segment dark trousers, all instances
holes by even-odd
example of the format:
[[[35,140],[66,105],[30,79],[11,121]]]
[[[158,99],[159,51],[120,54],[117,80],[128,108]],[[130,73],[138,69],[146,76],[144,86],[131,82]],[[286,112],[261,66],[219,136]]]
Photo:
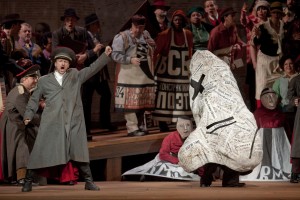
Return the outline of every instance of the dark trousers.
[[[300,158],[292,158],[292,173],[299,174],[300,174]]]
[[[207,185],[211,185],[211,183],[213,180],[213,174],[216,170],[218,166],[224,171],[223,175],[222,186],[238,184],[239,182],[239,172],[236,171],[231,169],[226,166],[213,163],[209,163],[204,166],[204,172],[202,177],[201,178],[202,181],[201,182]]]
[[[97,91],[98,94],[101,95],[100,104],[100,126],[109,126],[111,122],[110,110],[111,104],[111,93],[108,82],[109,81],[105,80],[100,81],[100,77],[97,75],[95,75],[83,84],[82,89],[82,98],[84,113],[86,128],[87,134],[89,135],[90,134],[91,126],[91,112],[92,102],[94,91]]]

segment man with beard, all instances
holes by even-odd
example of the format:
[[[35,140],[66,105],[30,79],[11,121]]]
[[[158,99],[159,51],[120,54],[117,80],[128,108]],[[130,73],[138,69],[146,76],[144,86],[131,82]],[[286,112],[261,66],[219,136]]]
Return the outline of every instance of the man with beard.
[[[154,11],[155,16],[160,28],[159,32],[166,30],[168,28],[168,24],[169,22],[167,18],[167,13],[170,8],[170,6],[167,6],[164,1],[165,0],[154,0],[154,4],[153,2],[152,7]]]

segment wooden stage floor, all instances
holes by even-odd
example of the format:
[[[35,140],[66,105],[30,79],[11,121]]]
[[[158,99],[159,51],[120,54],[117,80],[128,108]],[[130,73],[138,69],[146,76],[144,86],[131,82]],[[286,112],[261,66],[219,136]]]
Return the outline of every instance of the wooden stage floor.
[[[32,192],[22,194],[20,186],[8,186],[0,185],[0,200],[7,200],[17,199],[26,200],[46,200],[51,199],[74,200],[95,199],[99,200],[114,199],[134,199],[138,200],[159,199],[166,199],[175,200],[179,199],[184,200],[196,199],[203,200],[214,200],[218,199],[222,200],[226,199],[237,200],[244,200],[248,199],[255,200],[259,199],[270,200],[300,199],[300,184],[292,184],[288,182],[246,182],[246,187],[242,188],[225,188],[221,187],[221,182],[213,182],[213,186],[208,188],[200,188],[198,182],[143,182],[109,181],[105,182],[95,182],[102,189],[99,191],[85,191],[83,181],[74,186],[52,185],[34,187]]]

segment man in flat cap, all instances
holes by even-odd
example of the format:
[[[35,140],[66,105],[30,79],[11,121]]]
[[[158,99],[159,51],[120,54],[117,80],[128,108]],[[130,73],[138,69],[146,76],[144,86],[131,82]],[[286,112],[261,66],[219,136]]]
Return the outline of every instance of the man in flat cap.
[[[23,118],[26,126],[30,122],[38,109],[39,100],[42,96],[45,100],[45,107],[42,114],[39,130],[34,147],[31,153],[27,167],[27,172],[24,186],[22,192],[30,192],[32,189],[32,178],[35,170],[64,165],[69,162],[75,165],[84,179],[86,190],[99,190],[99,187],[94,184],[89,164],[89,158],[84,117],[83,112],[81,96],[81,85],[92,76],[102,69],[110,60],[109,56],[111,52],[111,47],[106,47],[105,52],[94,62],[88,67],[84,68],[80,71],[72,67],[76,62],[76,56],[73,50],[66,47],[60,47],[53,50],[52,59],[55,69],[53,73],[50,73],[40,78],[37,88],[33,93],[28,104]]]
[[[22,60],[22,67],[29,67],[21,73],[16,76],[21,82],[10,91],[6,99],[4,112],[1,119],[0,125],[2,134],[1,137],[2,143],[0,152],[2,152],[1,159],[3,170],[4,179],[11,181],[16,181],[20,184],[24,184],[24,182],[29,155],[33,147],[37,133],[37,129],[39,125],[40,119],[39,114],[34,114],[30,123],[26,127],[22,121],[24,115],[26,106],[29,100],[31,92],[36,86],[39,75],[39,65],[32,65],[31,60]]]
[[[77,64],[72,67],[80,69],[87,67],[97,58],[97,55],[102,47],[103,47],[100,43],[95,45],[94,44],[85,27],[81,27],[76,25],[80,18],[78,16],[74,8],[69,8],[64,11],[64,15],[60,18],[64,25],[57,30],[53,32],[52,37],[52,49],[54,49],[58,46],[63,46],[71,48],[76,54],[77,59],[75,63]],[[88,102],[84,94],[88,88],[83,85],[82,94],[83,92],[82,98],[85,115],[89,121],[91,116],[87,116],[89,112],[88,111],[89,107]],[[93,139],[90,134],[90,122],[86,124],[86,130],[89,140]]]

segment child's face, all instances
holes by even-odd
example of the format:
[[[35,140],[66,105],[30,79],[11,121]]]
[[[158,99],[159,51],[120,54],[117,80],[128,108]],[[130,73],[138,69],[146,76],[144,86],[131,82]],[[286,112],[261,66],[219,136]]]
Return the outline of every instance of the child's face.
[[[182,139],[186,139],[188,137],[192,130],[192,124],[191,120],[178,118],[177,124],[176,126],[177,130],[179,133]]]

